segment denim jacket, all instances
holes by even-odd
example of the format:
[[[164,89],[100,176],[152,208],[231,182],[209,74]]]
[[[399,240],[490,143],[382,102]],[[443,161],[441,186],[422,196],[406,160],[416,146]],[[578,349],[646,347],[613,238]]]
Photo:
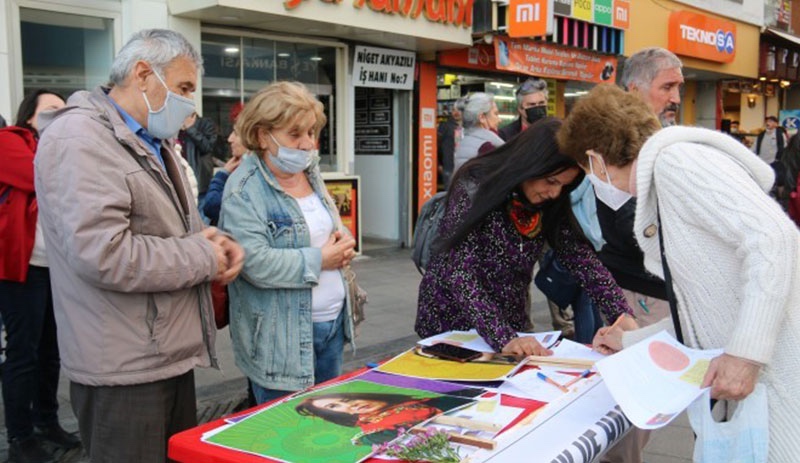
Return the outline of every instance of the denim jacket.
[[[312,308],[312,287],[318,284],[322,261],[321,250],[310,246],[310,235],[302,212],[296,201],[284,191],[262,159],[253,153],[243,157],[241,165],[230,175],[224,190],[219,226],[236,238],[246,252],[244,267],[239,277],[229,286],[230,308],[230,331],[236,364],[248,378],[263,387],[281,390],[300,390],[314,385],[314,362]],[[337,211],[325,188],[316,162],[305,171],[315,193],[319,195],[336,224]],[[345,337],[353,342],[349,295],[344,306]]]

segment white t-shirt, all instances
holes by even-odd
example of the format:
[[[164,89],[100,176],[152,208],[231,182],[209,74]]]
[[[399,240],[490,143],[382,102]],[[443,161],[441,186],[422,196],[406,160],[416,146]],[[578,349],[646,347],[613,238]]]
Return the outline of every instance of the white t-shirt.
[[[48,262],[46,254],[46,248],[41,225],[38,216],[35,231],[35,238],[34,245],[29,263],[31,265],[41,267],[48,267]]]
[[[336,319],[343,306],[345,298],[345,289],[340,272],[336,270],[322,270],[319,279],[319,284],[312,288],[312,322],[319,322],[331,321]],[[321,248],[328,240],[334,229],[333,220],[320,199],[315,193],[303,198],[296,198],[309,228],[311,246]]]

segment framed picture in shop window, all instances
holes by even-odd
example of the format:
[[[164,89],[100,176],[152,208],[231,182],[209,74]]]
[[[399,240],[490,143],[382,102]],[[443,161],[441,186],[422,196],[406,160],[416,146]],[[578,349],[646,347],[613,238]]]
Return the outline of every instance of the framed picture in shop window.
[[[356,241],[355,252],[361,254],[360,205],[360,177],[323,173],[325,185],[334,202],[336,205],[343,224],[350,232]]]
[[[775,83],[766,83],[764,86],[764,95],[767,97],[771,97],[775,96]]]

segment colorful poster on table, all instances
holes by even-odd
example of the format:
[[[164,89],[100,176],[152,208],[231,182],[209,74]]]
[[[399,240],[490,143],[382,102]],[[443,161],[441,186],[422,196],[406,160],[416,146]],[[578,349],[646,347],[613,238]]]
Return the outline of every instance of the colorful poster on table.
[[[503,380],[520,368],[523,364],[500,364],[476,362],[468,362],[464,363],[425,356],[418,353],[413,349],[401,354],[379,366],[377,370],[386,373],[408,376],[416,378],[423,378],[447,381],[470,381],[483,382]]]
[[[206,442],[283,462],[310,463],[350,463],[362,461],[373,453],[372,444],[380,444],[397,439],[400,429],[408,429],[444,413],[473,404],[475,399],[435,392],[443,387],[450,393],[471,395],[482,392],[478,389],[456,385],[440,386],[435,382],[417,380],[405,387],[392,385],[392,378],[385,378],[380,382],[366,380],[362,376],[321,389],[307,392],[264,409],[239,422],[208,434],[202,439]]]

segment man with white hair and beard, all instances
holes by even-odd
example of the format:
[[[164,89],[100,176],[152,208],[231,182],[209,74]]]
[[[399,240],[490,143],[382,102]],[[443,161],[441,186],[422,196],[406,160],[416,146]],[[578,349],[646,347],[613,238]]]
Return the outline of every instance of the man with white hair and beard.
[[[633,230],[636,205],[636,199],[621,191],[615,191],[613,197],[602,193],[608,189],[594,187],[597,199],[597,214],[605,244],[599,253],[600,259],[609,270],[622,289],[628,303],[634,309],[639,326],[644,327],[671,315],[664,282],[645,271],[643,253],[637,245]],[[654,47],[641,50],[625,60],[622,76],[622,84],[627,91],[636,95],[647,104],[658,117],[663,127],[675,125],[680,103],[680,90],[684,82],[681,60],[671,52],[662,48]],[[649,437],[650,432],[634,429],[603,457],[603,463],[641,463],[643,449]],[[594,182],[612,183],[609,177],[598,172],[607,172],[604,166],[593,166],[594,173],[600,177],[588,177]]]

